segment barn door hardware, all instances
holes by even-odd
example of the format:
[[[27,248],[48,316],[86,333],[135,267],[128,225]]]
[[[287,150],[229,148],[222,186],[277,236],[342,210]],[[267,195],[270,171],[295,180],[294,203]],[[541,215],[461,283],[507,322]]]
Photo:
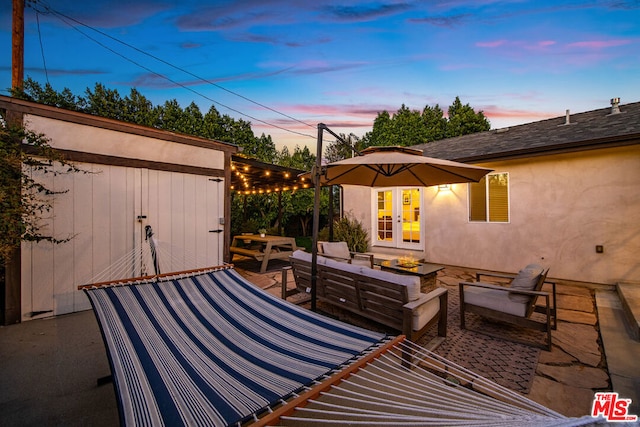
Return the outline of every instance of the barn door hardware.
[[[217,229],[215,230],[209,230],[210,233],[220,233],[224,231],[221,229]]]
[[[209,181],[218,182],[222,182],[222,179],[218,178],[210,178]]]

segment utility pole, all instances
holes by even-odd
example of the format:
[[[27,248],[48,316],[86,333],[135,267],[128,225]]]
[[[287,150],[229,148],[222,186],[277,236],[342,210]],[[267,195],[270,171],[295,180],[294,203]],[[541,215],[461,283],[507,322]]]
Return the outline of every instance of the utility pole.
[[[13,0],[12,36],[12,88],[23,88],[24,76],[24,14],[25,0]]]
[[[19,246],[13,250],[9,259],[3,260],[2,273],[0,279],[0,324],[7,325],[21,322],[21,250]],[[25,0],[13,0],[12,33],[12,88],[23,88],[24,78],[24,14]],[[6,119],[9,125],[22,125],[23,115],[14,111],[7,111]],[[22,186],[19,178],[13,185]]]

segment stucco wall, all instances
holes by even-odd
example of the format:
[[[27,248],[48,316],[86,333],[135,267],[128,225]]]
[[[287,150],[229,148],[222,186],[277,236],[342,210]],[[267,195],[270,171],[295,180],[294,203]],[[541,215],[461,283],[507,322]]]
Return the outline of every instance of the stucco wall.
[[[467,184],[457,184],[448,192],[438,192],[436,187],[425,188],[424,225],[426,230],[425,256],[430,262],[501,271],[514,271],[531,262],[539,262],[550,266],[550,277],[577,281],[612,284],[622,280],[640,280],[640,146],[625,147],[483,164],[497,172],[508,172],[510,180],[510,223],[470,223],[467,219]],[[371,189],[350,187],[345,189],[344,205],[346,211],[352,210],[365,224],[372,226],[372,208],[362,211],[362,206],[372,206]],[[595,245],[604,245],[604,254],[596,253]]]

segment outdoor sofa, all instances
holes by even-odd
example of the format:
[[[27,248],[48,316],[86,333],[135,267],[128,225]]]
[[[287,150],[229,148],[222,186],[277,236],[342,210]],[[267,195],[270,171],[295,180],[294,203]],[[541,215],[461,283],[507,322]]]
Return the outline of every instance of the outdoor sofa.
[[[318,256],[317,269],[316,292],[317,300],[340,308],[364,317],[399,331],[410,340],[415,342],[427,332],[433,325],[438,324],[438,337],[445,337],[447,325],[447,289],[438,288],[426,294],[420,293],[420,278],[416,276],[403,275],[338,261]],[[289,269],[292,269],[297,292],[311,293],[311,254],[297,249],[289,259],[292,266],[283,268],[282,285],[282,297],[285,298],[292,293],[287,291],[287,277]]]

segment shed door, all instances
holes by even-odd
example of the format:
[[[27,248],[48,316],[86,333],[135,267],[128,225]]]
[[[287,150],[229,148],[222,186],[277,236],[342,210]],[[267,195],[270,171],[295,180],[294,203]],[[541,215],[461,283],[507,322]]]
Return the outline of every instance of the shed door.
[[[203,267],[221,265],[223,261],[223,247],[224,237],[222,221],[224,209],[224,181],[218,178],[161,171],[142,170],[140,181],[140,201],[136,204],[137,210],[136,244],[144,252],[148,252],[147,247],[149,243],[146,238],[145,227],[150,225],[157,243],[157,251],[161,273],[186,270]],[[143,265],[139,266],[141,273],[153,274],[153,264],[148,261]]]

